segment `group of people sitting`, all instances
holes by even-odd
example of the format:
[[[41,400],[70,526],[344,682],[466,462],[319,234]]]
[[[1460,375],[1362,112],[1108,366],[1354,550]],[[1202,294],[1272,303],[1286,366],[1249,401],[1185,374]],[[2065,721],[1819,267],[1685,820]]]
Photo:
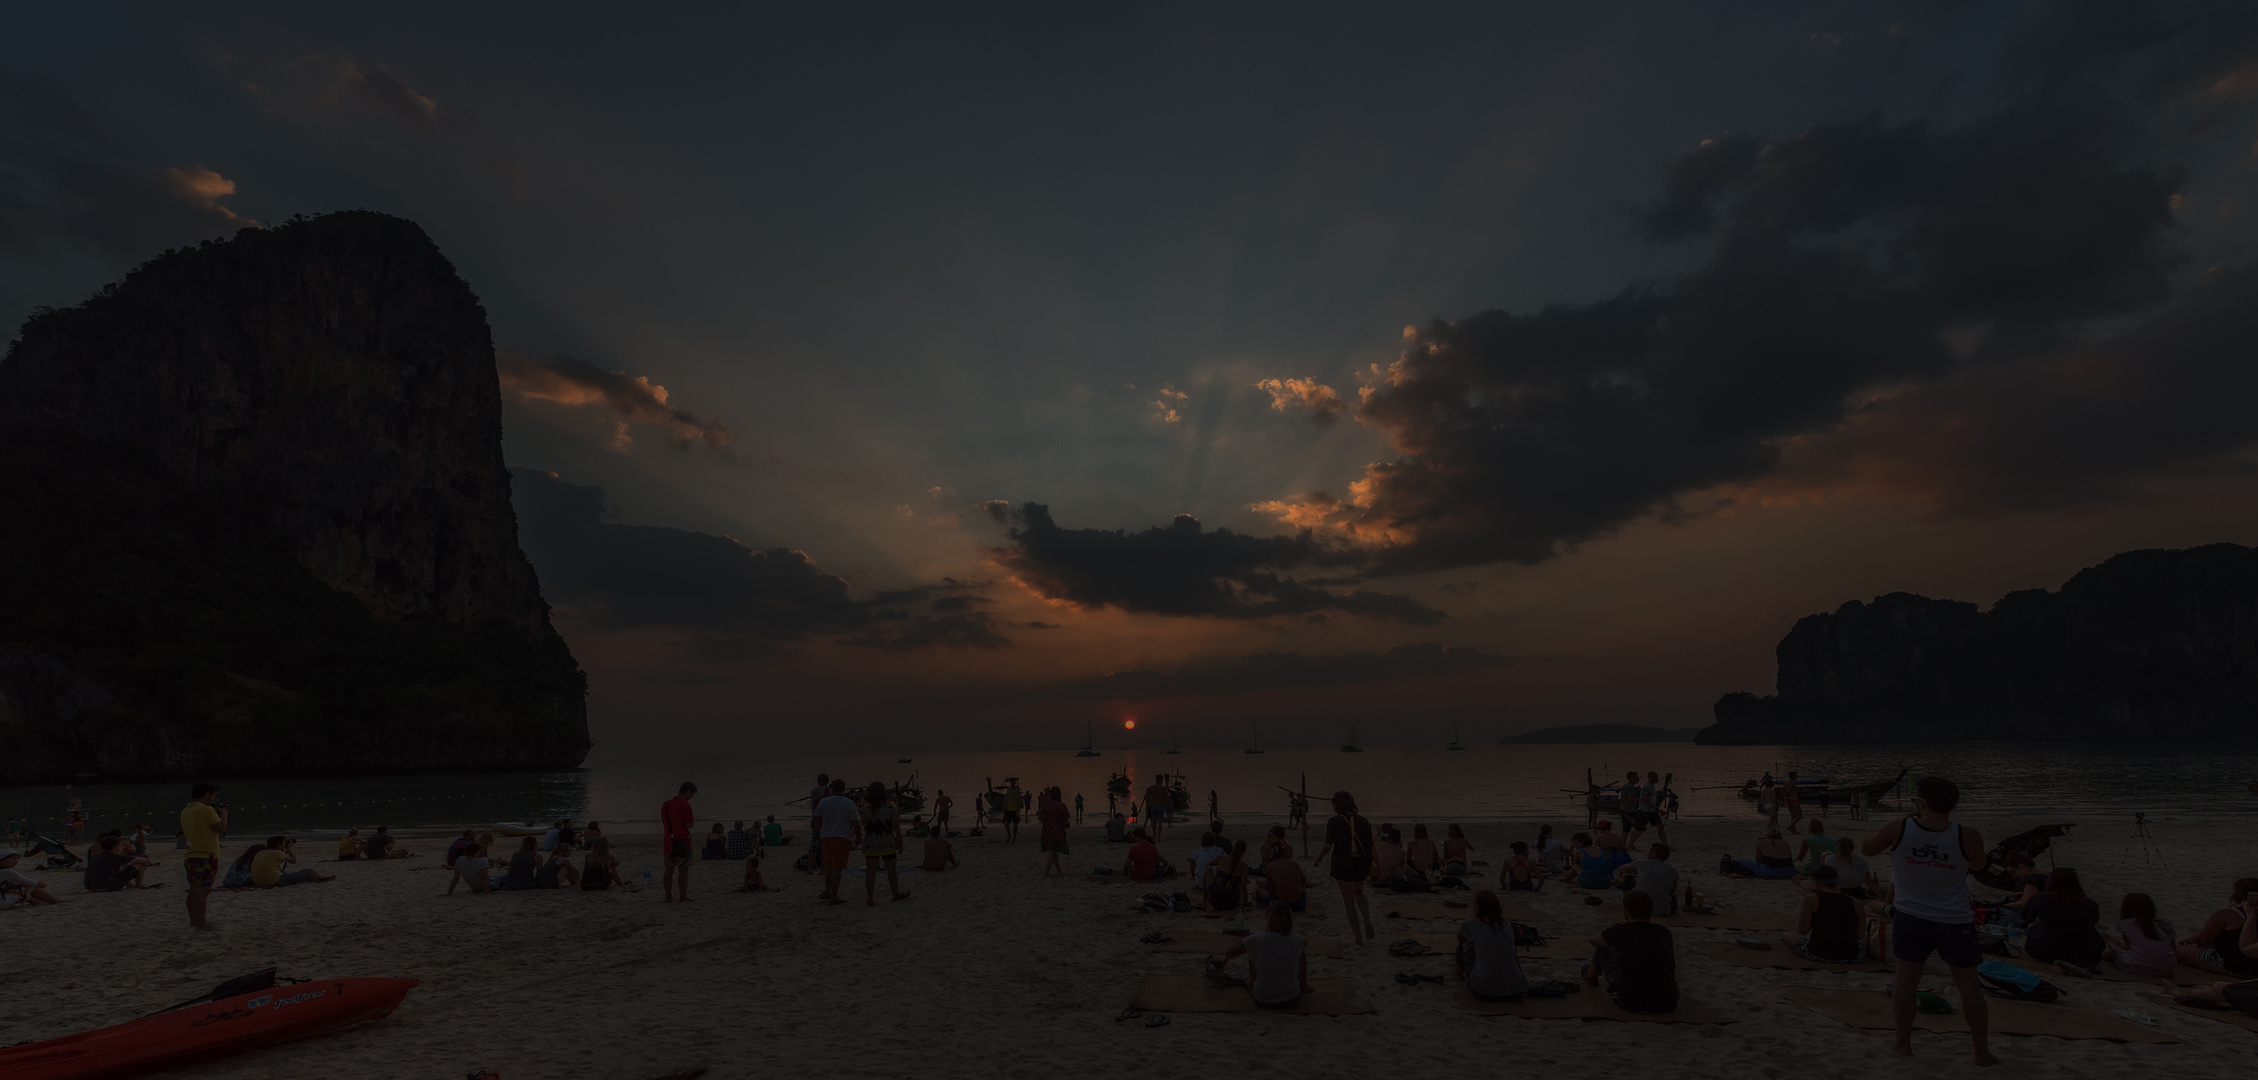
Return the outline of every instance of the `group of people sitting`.
[[[1307,877],[1296,862],[1283,826],[1273,826],[1259,844],[1255,861],[1248,860],[1248,842],[1223,836],[1223,823],[1213,820],[1188,859],[1191,891],[1214,911],[1258,910],[1280,903],[1290,914],[1307,910]],[[1131,845],[1120,871],[1136,882],[1154,882],[1176,877],[1178,869],[1162,857],[1157,844],[1143,828],[1130,830]]]
[[[1728,877],[1803,881],[1807,889],[1820,868],[1833,868],[1840,891],[1858,899],[1870,899],[1877,885],[1868,859],[1860,853],[1857,840],[1847,836],[1838,838],[1828,835],[1824,820],[1813,818],[1798,845],[1791,846],[1779,827],[1768,827],[1755,843],[1755,859],[1722,858],[1720,872]]]
[[[390,834],[388,826],[378,826],[374,834],[364,840],[357,827],[349,828],[346,836],[339,839],[336,857],[338,861],[378,861],[413,857],[414,853],[399,846],[397,839]]]
[[[2112,932],[2101,930],[2101,905],[2084,892],[2077,870],[2063,866],[2041,872],[2029,856],[2014,852],[2005,860],[2021,891],[1994,902],[1988,909],[2002,922],[2025,928],[2024,949],[2032,959],[2057,964],[2071,974],[2093,974],[2104,964],[2129,974],[2159,978],[2166,990],[2191,1004],[2219,1006],[2258,1014],[2258,878],[2240,878],[2232,883],[2227,905],[2212,912],[2195,932],[2176,938],[2174,924],[2160,917],[2153,898],[2145,893],[2128,893],[2121,899]],[[2181,964],[2232,979],[2184,992],[2171,981]]]
[[[458,884],[475,893],[577,888],[583,891],[604,891],[619,883],[618,862],[598,822],[590,822],[586,829],[576,831],[569,820],[558,821],[541,837],[525,835],[503,864],[501,877],[494,878],[493,834],[467,830],[449,845],[445,863],[452,871],[446,894],[452,896]],[[576,867],[572,856],[577,849],[582,855]]]
[[[703,860],[743,860],[763,855],[767,847],[788,845],[791,840],[774,816],[770,814],[764,822],[756,822],[753,829],[748,830],[742,820],[737,821],[727,830],[718,822],[714,823],[705,840],[700,856]]]

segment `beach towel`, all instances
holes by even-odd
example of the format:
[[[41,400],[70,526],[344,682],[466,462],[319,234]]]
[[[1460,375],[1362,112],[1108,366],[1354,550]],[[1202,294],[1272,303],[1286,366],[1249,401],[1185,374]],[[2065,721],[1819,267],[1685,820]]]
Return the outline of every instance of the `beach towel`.
[[[2160,993],[2141,995],[2178,1012],[2204,1017],[2237,1026],[2258,1034],[2258,1016],[2237,1010],[2217,1010],[2179,1004],[2172,998]]]
[[[2020,1001],[2029,1001],[2048,1004],[2058,1001],[2062,995],[2062,990],[2034,972],[2000,960],[1990,960],[1978,965],[1977,972],[1988,992],[1997,997]]]
[[[2128,973],[2105,961],[2093,969],[2098,980],[2107,982],[2136,983],[2153,987],[2158,983],[2160,976]],[[2217,976],[2183,965],[2176,968],[2170,979],[2176,986],[2202,986],[2218,980]],[[2063,978],[2077,978],[2063,971]]]
[[[1411,899],[1392,897],[1375,897],[1372,905],[1373,909],[1382,913],[1384,917],[1405,918],[1445,918],[1463,921],[1473,917],[1473,908],[1470,900],[1459,900],[1464,906],[1447,906],[1445,901],[1434,898]],[[1501,902],[1501,912],[1508,921],[1529,922],[1545,921],[1553,918],[1541,910],[1524,903],[1509,900]]]
[[[1291,1009],[1266,1009],[1257,1005],[1247,987],[1210,988],[1202,975],[1146,975],[1140,985],[1130,1006],[1150,1012],[1269,1012],[1295,1014],[1349,1015],[1378,1012],[1377,1006],[1346,978],[1312,978],[1312,989]]]
[[[1716,929],[1751,931],[1788,931],[1796,928],[1796,916],[1781,913],[1731,908],[1722,908],[1707,916],[1685,912],[1666,917],[1658,916],[1651,920],[1658,925],[1673,928]]]
[[[1598,1019],[1625,1022],[1724,1024],[1738,1022],[1736,1017],[1681,995],[1678,1008],[1670,1013],[1648,1015],[1631,1012],[1620,1007],[1600,988],[1587,986],[1581,991],[1570,993],[1558,998],[1530,997],[1508,1002],[1487,1002],[1474,997],[1462,983],[1453,982],[1453,1002],[1461,1010],[1479,1015],[1527,1018]]]
[[[1191,953],[1219,956],[1242,942],[1245,937],[1223,932],[1201,930],[1197,931],[1166,931],[1168,940],[1149,946],[1154,953]],[[1311,953],[1334,958],[1341,958],[1341,944],[1339,938],[1328,936],[1305,936],[1305,949]]]
[[[1834,972],[1893,973],[1895,961],[1870,959],[1857,964],[1833,964],[1811,960],[1799,954],[1782,942],[1772,942],[1770,949],[1753,949],[1726,941],[1697,941],[1687,943],[1689,947],[1714,959],[1733,966]]]
[[[2180,1042],[2167,1034],[2102,1013],[2066,1007],[2005,1000],[1989,1001],[1989,1032],[1996,1035],[2049,1036],[2067,1039],[2093,1039],[2130,1043],[2161,1044]],[[1782,998],[1858,1029],[1895,1030],[1889,995],[1873,990],[1845,990],[1805,986],[1782,987]],[[1927,1032],[1964,1033],[1969,1031],[1962,1010],[1947,1014],[1916,1014],[1913,1026]]]

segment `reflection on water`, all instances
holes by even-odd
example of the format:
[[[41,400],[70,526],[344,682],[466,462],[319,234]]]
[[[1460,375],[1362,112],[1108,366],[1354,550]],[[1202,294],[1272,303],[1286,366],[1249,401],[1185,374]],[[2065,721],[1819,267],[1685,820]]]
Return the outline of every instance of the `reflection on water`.
[[[1745,816],[1754,810],[1731,789],[1768,770],[1855,784],[1887,779],[1903,767],[1960,781],[1968,818],[2041,813],[2070,818],[2147,812],[2152,816],[2258,812],[2246,785],[2258,772],[2258,748],[2189,743],[2168,745],[2099,744],[1821,747],[1700,747],[1684,744],[1431,747],[1369,747],[1364,754],[1343,754],[1330,747],[1274,747],[1260,757],[1231,750],[1108,750],[1097,758],[1076,758],[1071,750],[918,755],[909,765],[876,755],[599,761],[569,773],[244,780],[226,786],[237,836],[389,825],[410,832],[515,821],[594,818],[640,831],[685,778],[700,785],[696,806],[701,820],[763,819],[770,814],[794,827],[806,815],[805,794],[818,771],[846,777],[850,784],[917,779],[930,803],[944,789],[957,798],[956,822],[970,824],[973,795],[1012,776],[1029,792],[1053,784],[1084,797],[1091,824],[1106,808],[1106,780],[1116,773],[1130,775],[1139,794],[1156,772],[1184,773],[1196,814],[1206,808],[1211,791],[1226,819],[1284,821],[1287,789],[1307,785],[1320,823],[1324,798],[1338,788],[1355,791],[1365,812],[1379,821],[1561,821],[1581,817],[1580,794],[1587,767],[1603,781],[1632,769],[1672,773],[1687,817]],[[170,837],[187,783],[20,787],[0,790],[0,811],[57,832],[68,797],[83,799],[93,832],[145,820]]]

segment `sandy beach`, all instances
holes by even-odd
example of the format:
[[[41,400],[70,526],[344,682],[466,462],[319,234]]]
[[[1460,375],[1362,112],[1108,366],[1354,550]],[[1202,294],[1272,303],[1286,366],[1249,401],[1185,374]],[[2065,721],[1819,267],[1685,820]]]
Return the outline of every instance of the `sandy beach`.
[[[846,907],[816,903],[819,879],[770,860],[771,893],[736,892],[741,864],[703,861],[693,869],[693,903],[663,904],[657,890],[446,895],[439,838],[415,840],[422,857],[383,863],[316,864],[336,882],[213,895],[211,933],[187,930],[176,851],[159,850],[161,889],[98,896],[80,891],[75,875],[46,875],[67,904],[0,913],[18,958],[42,957],[0,989],[5,1041],[48,1038],[126,1020],[266,965],[301,978],[392,974],[422,981],[395,1016],[373,1025],[167,1073],[195,1077],[453,1078],[486,1067],[505,1077],[648,1078],[700,1064],[722,1079],[796,1073],[854,1077],[1034,1077],[1190,1075],[1226,1070],[1315,1077],[1597,1069],[1617,1060],[1653,1075],[1862,1078],[1907,1076],[1886,1031],[1856,1030],[1786,999],[1796,986],[1879,992],[1889,975],[1743,967],[1719,961],[1695,943],[1731,941],[1732,929],[1676,929],[1682,992],[1732,1018],[1733,1024],[1669,1024],[1477,1016],[1455,1007],[1447,987],[1399,985],[1397,972],[1444,973],[1447,957],[1391,958],[1385,942],[1454,928],[1448,919],[1378,919],[1380,944],[1349,945],[1337,894],[1321,882],[1305,931],[1342,938],[1342,957],[1312,956],[1312,977],[1349,979],[1378,1011],[1341,1017],[1178,1012],[1165,1027],[1116,1020],[1146,974],[1197,974],[1201,955],[1151,951],[1140,934],[1219,930],[1211,919],[1132,912],[1138,888],[1088,873],[1123,856],[1088,828],[1074,830],[1070,877],[1043,879],[1031,828],[1013,845],[992,834],[958,841],[960,869],[902,874],[909,901],[863,906],[859,865],[845,880]],[[2183,934],[2224,903],[2229,881],[2258,870],[2258,849],[2236,818],[2158,823],[2146,853],[2127,824],[2091,822],[2055,845],[2054,861],[2078,868],[2108,917],[2125,891],[2146,890]],[[2161,1005],[2152,985],[2068,979],[2026,960],[2069,991],[2059,1009],[2145,1011],[2172,1045],[1999,1035],[1992,1044],[2004,1065],[1987,1076],[2225,1075],[2250,1065],[2258,1034]],[[1553,944],[1523,952],[1531,977],[1569,977],[1615,909],[1555,884],[1529,900]],[[1680,870],[1711,868],[1726,851],[1746,858],[1760,819],[1673,824]],[[1800,895],[1790,883],[1725,880],[1708,871],[1695,880],[1720,906],[1791,914]],[[1917,1067],[1926,1074],[1969,1074],[1966,1035],[1916,1033]],[[1477,856],[1493,864],[1531,825],[1469,824]],[[655,836],[614,837],[627,877],[658,866]],[[2036,822],[1968,817],[1992,842]],[[1179,861],[1198,837],[1179,825],[1162,849]],[[1412,906],[1378,898],[1378,913]]]

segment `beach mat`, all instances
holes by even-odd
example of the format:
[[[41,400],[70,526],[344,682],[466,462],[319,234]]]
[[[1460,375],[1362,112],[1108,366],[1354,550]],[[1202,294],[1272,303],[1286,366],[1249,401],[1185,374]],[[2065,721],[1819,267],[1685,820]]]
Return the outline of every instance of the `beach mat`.
[[[2068,1039],[2096,1039],[2129,1043],[2163,1044],[2180,1042],[2167,1034],[2103,1013],[2066,1007],[1992,998],[1989,1002],[1989,1033],[1995,1035],[2046,1036]],[[1781,988],[1783,998],[1853,1027],[1874,1030],[1895,1030],[1890,997],[1878,991],[1794,986]],[[1913,1025],[1920,1030],[1942,1033],[1964,1033],[1969,1031],[1963,1014],[1958,1011],[1947,1015],[1916,1014]]]
[[[1680,914],[1667,917],[1657,916],[1652,920],[1655,924],[1671,928],[1712,929],[1750,931],[1786,931],[1796,929],[1797,916],[1782,913],[1720,907],[1713,915]]]
[[[1894,962],[1868,960],[1858,964],[1830,964],[1811,960],[1800,955],[1782,942],[1774,942],[1770,949],[1752,949],[1727,941],[1698,941],[1689,943],[1691,948],[1719,961],[1735,966],[1754,968],[1776,968],[1796,970],[1827,971],[1839,974],[1851,972],[1894,973]]]
[[[1465,895],[1466,907],[1447,907],[1440,899],[1427,894],[1416,894],[1416,899],[1403,896],[1377,895],[1370,898],[1370,909],[1382,917],[1399,918],[1445,918],[1461,920],[1473,918],[1474,911],[1471,894]],[[1552,916],[1541,910],[1525,904],[1501,899],[1501,912],[1510,921],[1533,923],[1551,920]]]
[[[1528,997],[1513,1002],[1488,1002],[1475,998],[1462,983],[1453,981],[1453,1002],[1460,1010],[1486,1016],[1505,1016],[1536,1019],[1599,1019],[1628,1022],[1722,1024],[1738,1022],[1735,1017],[1682,995],[1678,1010],[1664,1014],[1641,1014],[1622,1009],[1600,987],[1588,986],[1559,998]]]
[[[2206,1018],[2237,1026],[2258,1034],[2258,1017],[2241,1011],[2204,1009],[2183,1005],[2160,993],[2143,996],[2178,1012]]]
[[[2158,981],[2158,976],[2138,975],[2123,971],[2105,961],[2095,968],[2098,981],[2140,984],[2155,987]],[[2172,980],[2176,985],[2185,986],[2207,985],[2216,979],[2201,971],[2182,965],[2175,969]],[[2067,989],[2074,988],[2082,979],[2060,971],[2055,965],[2045,965],[2056,969],[2056,975],[2049,977]]]
[[[1213,931],[1183,931],[1170,934],[1171,940],[1150,947],[1151,951],[1158,953],[1183,953],[1220,955],[1244,941],[1243,936]],[[1337,959],[1342,956],[1340,939],[1329,936],[1307,936],[1305,942],[1306,950],[1315,954]]]
[[[1257,1005],[1246,987],[1209,988],[1203,976],[1147,975],[1137,990],[1131,1006],[1150,1012],[1214,1013],[1225,1012],[1341,1015],[1377,1013],[1377,1006],[1346,978],[1312,978],[1310,991],[1292,1009],[1265,1009]]]

